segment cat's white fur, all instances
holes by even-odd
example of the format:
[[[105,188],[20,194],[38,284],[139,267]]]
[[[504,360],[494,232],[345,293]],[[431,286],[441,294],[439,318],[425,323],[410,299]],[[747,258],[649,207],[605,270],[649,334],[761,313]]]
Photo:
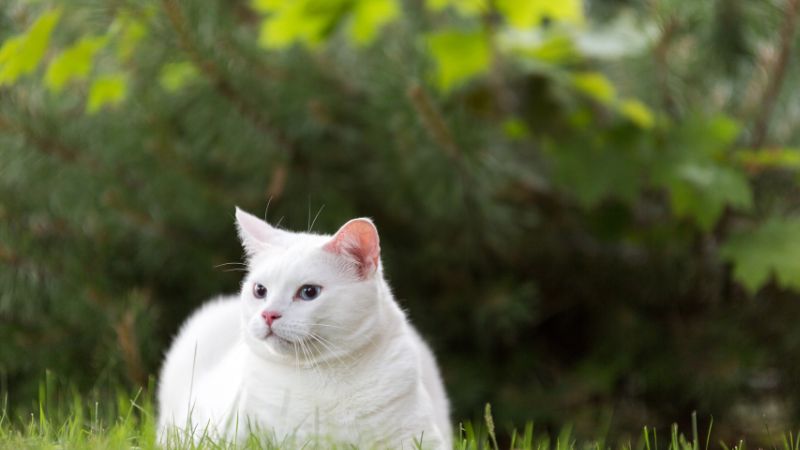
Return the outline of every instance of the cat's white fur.
[[[271,433],[279,441],[287,438],[300,447],[310,439],[351,443],[363,448],[414,448],[414,443],[421,441],[424,448],[453,448],[448,402],[434,356],[396,303],[381,270],[377,230],[369,219],[354,219],[343,226],[335,236],[290,232],[274,228],[256,217],[237,209],[237,226],[248,257],[248,270],[239,296],[219,298],[199,308],[183,325],[167,355],[161,373],[158,391],[160,440],[176,434],[196,440],[200,436],[241,440],[252,431]],[[323,286],[319,298],[306,302],[297,298],[298,287],[308,284]],[[269,328],[261,313],[267,310],[282,314]],[[254,282],[268,287],[265,299],[257,299],[253,293]]]

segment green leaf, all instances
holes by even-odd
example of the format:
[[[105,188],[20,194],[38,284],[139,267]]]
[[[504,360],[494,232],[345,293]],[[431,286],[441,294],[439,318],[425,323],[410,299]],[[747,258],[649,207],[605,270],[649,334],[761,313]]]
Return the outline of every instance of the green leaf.
[[[568,145],[561,144],[558,148],[549,148],[547,153],[552,164],[554,181],[564,190],[571,193],[582,207],[587,208],[593,207],[606,198],[615,197],[628,203],[634,201],[639,191],[642,181],[642,166],[633,146],[623,146],[607,145],[599,140],[595,142],[587,142],[584,138]]]
[[[52,31],[61,16],[61,9],[55,9],[42,14],[30,27],[27,31],[19,35],[7,39],[0,48],[0,86],[14,83],[21,76],[31,73],[37,68],[43,57],[48,45]]]
[[[584,22],[583,6],[581,0],[497,0],[497,8],[513,27],[524,29],[532,27],[539,26],[546,21],[553,21],[574,24],[580,24]]]
[[[191,62],[186,61],[167,64],[162,67],[159,77],[160,85],[166,90],[170,92],[174,92],[179,90],[189,82],[197,78],[198,72],[195,66]]]
[[[80,80],[87,78],[91,70],[96,53],[105,46],[107,39],[105,36],[88,36],[83,38],[53,59],[45,75],[45,84],[52,92],[60,92],[69,81]]]
[[[528,127],[522,119],[514,117],[503,122],[502,126],[504,134],[511,140],[522,140],[530,135],[530,131]]]
[[[124,62],[130,59],[138,45],[148,34],[148,29],[142,21],[127,13],[121,13],[114,20],[110,28],[109,34],[116,36],[116,53],[118,58]]]
[[[127,79],[125,75],[120,73],[104,75],[95,79],[91,85],[87,105],[87,112],[91,114],[96,112],[107,105],[116,105],[122,102],[127,96]]]
[[[498,39],[498,44],[504,52],[518,57],[524,60],[528,59],[535,63],[540,62],[547,62],[557,64],[565,64],[579,60],[580,56],[571,36],[565,33],[549,33],[525,32],[517,31],[500,33]]]
[[[318,43],[321,39],[321,33],[324,28],[324,21],[320,20],[305,19],[301,14],[298,14],[299,8],[287,8],[287,10],[264,19],[262,23],[259,39],[259,43],[265,47],[275,49],[280,49],[288,47],[296,42],[304,42],[312,45]]]
[[[733,263],[734,268],[733,277],[741,283],[752,293],[767,283],[774,277],[781,286],[800,291],[800,218],[793,218],[771,218],[766,222],[752,229],[734,234],[723,244],[720,253],[722,258]]]
[[[371,43],[379,30],[399,16],[400,10],[396,0],[360,0],[355,4],[349,30],[349,35],[352,41],[359,45],[363,45]]]
[[[444,31],[427,36],[427,40],[430,51],[437,65],[437,85],[443,91],[448,91],[454,87],[488,70],[490,62],[490,51],[486,35],[481,31],[468,32],[454,31]]]
[[[365,45],[372,42],[380,29],[399,17],[400,11],[398,0],[298,0],[290,1],[256,0],[251,3],[254,9],[266,15],[262,22],[259,37],[260,45],[272,49],[284,49],[297,43],[312,47],[320,45],[341,24],[350,18],[346,30],[348,38],[357,45]]]
[[[739,170],[710,163],[705,164],[689,162],[676,168],[671,179],[667,183],[671,204],[674,212],[677,216],[692,219],[704,230],[710,230],[716,223],[726,206],[744,210],[752,209],[753,202],[753,194],[747,179]]]
[[[616,90],[610,81],[602,74],[598,72],[583,72],[572,75],[572,82],[576,89],[595,100],[603,104],[611,104],[614,100],[616,96]]]
[[[255,11],[262,13],[267,13],[275,11],[279,9],[285,2],[285,0],[252,0],[251,5]]]
[[[688,156],[723,159],[738,136],[741,128],[739,124],[731,118],[721,115],[709,118],[689,117],[677,128],[670,139],[675,147],[682,147],[682,151]]]
[[[742,150],[736,153],[736,158],[737,162],[746,168],[752,170],[760,170],[773,168],[778,169],[790,169],[795,170],[800,169],[800,149],[784,148],[780,149]]]
[[[23,73],[24,69],[22,63],[20,54],[25,44],[25,35],[11,37],[7,39],[0,48],[0,86],[12,83]]]
[[[425,4],[429,10],[437,12],[442,11],[447,8],[451,7],[460,14],[464,16],[471,17],[477,16],[487,10],[488,8],[487,0],[426,0]]]
[[[315,47],[324,41],[353,5],[349,2],[344,0],[297,0],[284,2],[271,11],[268,16],[262,21],[258,44],[271,49],[284,49],[296,43],[301,43],[311,47]]]
[[[628,99],[620,102],[618,109],[621,115],[625,117],[635,124],[644,129],[650,129],[654,126],[655,122],[653,114],[647,106],[638,100],[634,99]]]
[[[305,17],[303,13],[305,6],[305,1],[285,2],[283,6],[274,10],[272,14],[265,18],[262,23],[259,38],[259,43],[266,48],[279,49],[288,47],[296,42],[316,43],[320,40],[320,36],[324,23],[318,19],[314,20]]]
[[[652,154],[653,180],[655,184],[666,189],[669,195],[673,211],[677,216],[693,220],[704,230],[711,229],[727,206],[743,210],[751,209],[753,202],[753,196],[749,181],[742,170],[730,161],[729,148],[740,130],[734,121],[721,116],[712,118],[692,117],[671,129],[669,135],[665,137],[666,147]]]

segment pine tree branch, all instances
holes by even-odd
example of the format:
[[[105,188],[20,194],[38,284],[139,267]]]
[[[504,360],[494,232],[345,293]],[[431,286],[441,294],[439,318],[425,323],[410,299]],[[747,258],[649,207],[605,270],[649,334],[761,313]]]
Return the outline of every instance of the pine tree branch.
[[[53,138],[49,138],[38,135],[34,130],[27,126],[15,124],[5,116],[0,116],[0,132],[4,133],[21,135],[26,141],[33,145],[43,153],[56,158],[64,162],[73,163],[79,162],[94,170],[98,169],[98,162],[83,157],[79,157],[80,153],[75,149],[67,146]]]
[[[238,93],[231,83],[223,74],[214,61],[205,57],[194,44],[177,0],[162,0],[163,7],[178,38],[180,47],[220,95],[227,100],[242,116],[248,120],[259,130],[268,137],[287,155],[290,163],[295,155],[294,144],[282,129],[275,127],[271,120],[263,115]],[[273,169],[272,180],[265,196],[270,199],[279,197],[276,192],[282,194],[286,181],[287,170],[284,164],[280,164]]]
[[[149,133],[156,138],[141,147],[155,158],[161,166],[183,176],[192,182],[213,201],[223,205],[227,204],[234,195],[228,188],[219,183],[209,184],[207,179],[200,175],[195,167],[186,158],[182,158],[177,151],[174,144],[178,139],[174,134],[173,127],[162,126],[162,122],[169,123],[169,119],[164,119],[152,112],[145,120]]]
[[[462,152],[455,140],[441,113],[435,108],[429,95],[420,84],[415,83],[407,90],[407,95],[418,114],[423,125],[433,139],[444,151],[448,156],[454,159],[458,159]]]
[[[107,168],[100,163],[75,149],[66,145],[54,138],[41,136],[28,126],[14,124],[6,117],[0,115],[0,133],[21,135],[25,141],[44,154],[53,157],[62,162],[80,166],[92,173],[101,173],[110,171],[123,183],[133,190],[137,187],[131,180],[127,170],[120,168]],[[172,239],[186,240],[183,236],[177,235],[157,221],[148,213],[144,213],[131,208],[123,202],[118,202],[114,195],[108,195],[104,199],[108,205],[113,205],[119,214],[138,226],[149,229],[162,236]],[[75,235],[81,234],[74,231]]]
[[[453,162],[452,166],[460,184],[464,211],[468,212],[472,220],[467,221],[464,226],[464,232],[469,234],[474,243],[480,246],[489,254],[500,257],[487,238],[490,233],[486,232],[486,214],[482,205],[480,193],[477,188],[478,184],[465,159],[463,150],[456,141],[442,114],[435,106],[427,91],[417,82],[413,82],[407,91],[407,96],[417,112],[422,124],[433,140]]]
[[[772,66],[767,72],[769,75],[755,121],[751,148],[758,149],[764,145],[768,132],[772,114],[785,79],[800,11],[800,0],[787,0],[783,13],[784,19],[780,32],[779,53]]]
[[[264,116],[238,93],[229,80],[224,76],[215,62],[206,57],[202,53],[194,44],[177,0],[161,0],[164,10],[178,38],[179,45],[193,63],[209,81],[214,88],[221,96],[229,101],[240,114],[251,122],[254,126],[272,139],[275,144],[288,154],[293,153],[294,145],[283,130],[274,126],[271,120]]]
[[[252,68],[252,73],[257,74],[257,77],[269,79],[275,81],[285,81],[288,77],[286,71],[281,68],[271,66],[266,64],[259,58],[253,57],[247,54],[240,44],[234,39],[227,35],[223,35],[220,39],[218,45],[219,49],[226,54],[232,55],[238,57],[240,61]]]
[[[317,67],[319,74],[332,83],[341,93],[350,97],[364,97],[364,91],[349,80],[342,72],[336,63],[323,52],[320,52],[313,56],[313,60]]]

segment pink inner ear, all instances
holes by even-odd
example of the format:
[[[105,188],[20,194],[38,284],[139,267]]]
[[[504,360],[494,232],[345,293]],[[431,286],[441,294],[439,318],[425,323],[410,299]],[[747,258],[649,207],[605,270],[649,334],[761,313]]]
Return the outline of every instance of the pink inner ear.
[[[366,219],[354,219],[343,226],[330,241],[323,248],[327,251],[335,253],[348,255],[354,259],[358,267],[358,273],[361,278],[365,278],[376,270],[378,266],[380,253],[379,238],[375,227],[372,222]]]

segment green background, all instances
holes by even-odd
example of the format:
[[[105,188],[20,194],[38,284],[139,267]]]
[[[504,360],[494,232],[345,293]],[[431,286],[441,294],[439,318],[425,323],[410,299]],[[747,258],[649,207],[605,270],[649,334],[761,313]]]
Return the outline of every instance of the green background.
[[[267,218],[285,228],[331,233],[351,217],[371,216],[380,230],[385,271],[398,300],[438,354],[456,421],[481,416],[485,402],[491,402],[499,428],[532,420],[545,430],[571,423],[578,434],[620,436],[654,426],[712,416],[720,438],[764,438],[769,429],[788,430],[800,417],[800,297],[800,202],[798,0],[568,0],[557,2],[538,0],[205,0],[8,0],[0,8],[0,386],[15,412],[37,410],[37,390],[47,369],[61,382],[89,395],[104,386],[146,387],[180,321],[207,298],[236,291],[242,275],[222,264],[242,260],[233,220],[234,205]]]

